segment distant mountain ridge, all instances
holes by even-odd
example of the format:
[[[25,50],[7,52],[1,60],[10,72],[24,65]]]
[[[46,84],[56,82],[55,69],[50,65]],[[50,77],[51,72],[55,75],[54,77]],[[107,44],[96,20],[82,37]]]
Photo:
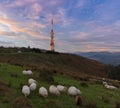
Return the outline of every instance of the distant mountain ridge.
[[[120,65],[120,52],[77,52],[76,54],[81,56],[89,58],[100,62],[106,64],[114,65],[115,66]]]

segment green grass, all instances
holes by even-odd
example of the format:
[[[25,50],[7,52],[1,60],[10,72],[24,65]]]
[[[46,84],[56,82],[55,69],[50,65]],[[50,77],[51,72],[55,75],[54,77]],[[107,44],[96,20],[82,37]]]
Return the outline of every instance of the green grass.
[[[59,96],[54,96],[50,94],[49,95],[45,100],[44,98],[39,96],[38,91],[39,87],[42,86],[46,87],[48,89],[50,85],[50,84],[43,80],[38,77],[39,73],[34,71],[34,74],[31,76],[27,76],[22,74],[23,68],[18,66],[11,65],[5,64],[0,64],[0,80],[5,81],[9,86],[10,92],[4,94],[4,96],[0,91],[0,108],[13,108],[13,104],[16,98],[23,97],[21,98],[26,100],[24,101],[28,101],[32,107],[33,108],[78,108],[75,104],[74,99],[75,98],[70,96],[66,93],[63,93]],[[62,84],[67,86],[68,87],[73,85],[74,86],[75,86],[81,90],[83,99],[83,104],[85,105],[90,102],[95,102],[98,108],[114,108],[115,102],[116,101],[120,98],[120,89],[113,91],[106,90],[101,84],[86,82],[89,86],[87,87],[83,87],[80,85],[81,81],[77,80],[74,79],[69,77],[56,74],[56,75],[53,76],[54,79],[58,84]],[[36,91],[31,92],[30,96],[26,99],[24,97],[22,93],[21,94],[20,84],[27,84],[27,80],[31,77],[32,77],[37,80],[37,87]],[[102,100],[102,96],[107,97],[109,100],[109,102],[107,103]],[[85,108],[84,106],[80,108]],[[20,108],[22,108],[21,106]]]

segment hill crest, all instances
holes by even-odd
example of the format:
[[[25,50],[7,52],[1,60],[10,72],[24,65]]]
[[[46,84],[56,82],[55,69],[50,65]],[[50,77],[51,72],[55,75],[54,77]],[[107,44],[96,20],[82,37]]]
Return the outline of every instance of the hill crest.
[[[87,76],[97,76],[106,77],[107,75],[106,71],[105,70],[106,65],[105,65],[94,60],[91,60],[84,57],[73,54],[59,53],[57,52],[53,53],[49,51],[46,51],[42,52],[35,49],[34,50],[29,49],[25,49],[22,51],[24,49],[21,48],[19,48],[20,53],[19,51],[18,53],[18,49],[14,48],[2,48],[4,49],[0,50],[0,62],[10,63],[11,64],[20,65],[26,68],[26,67],[29,68],[39,71],[43,69],[46,69],[50,71],[51,72],[58,73],[75,77],[80,78],[78,77]],[[36,50],[37,52],[33,51]]]

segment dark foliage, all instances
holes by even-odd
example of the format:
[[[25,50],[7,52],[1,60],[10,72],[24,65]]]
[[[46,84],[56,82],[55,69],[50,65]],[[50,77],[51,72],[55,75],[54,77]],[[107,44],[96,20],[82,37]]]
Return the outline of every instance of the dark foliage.
[[[97,106],[95,102],[93,101],[91,101],[87,103],[86,108],[97,108]]]
[[[119,100],[115,102],[115,108],[120,108],[120,101]]]
[[[88,86],[87,82],[82,82],[79,84],[83,87],[88,87]]]
[[[39,78],[40,78],[47,82],[51,84],[52,83],[54,83],[53,74],[54,73],[52,73],[48,70],[44,69],[42,70],[41,70],[39,74]]]
[[[120,80],[120,65],[116,66],[109,65],[108,68],[107,72],[108,70],[108,74],[109,78],[113,79]]]
[[[102,101],[105,103],[109,103],[110,102],[110,98],[104,95],[102,95]]]

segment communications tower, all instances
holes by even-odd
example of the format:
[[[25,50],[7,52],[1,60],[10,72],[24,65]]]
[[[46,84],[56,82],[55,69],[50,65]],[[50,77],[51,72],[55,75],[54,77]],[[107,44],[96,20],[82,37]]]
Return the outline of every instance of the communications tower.
[[[51,26],[50,39],[50,48],[53,53],[55,49],[53,48],[55,47],[54,42],[54,36],[53,23],[53,18],[51,21]]]

